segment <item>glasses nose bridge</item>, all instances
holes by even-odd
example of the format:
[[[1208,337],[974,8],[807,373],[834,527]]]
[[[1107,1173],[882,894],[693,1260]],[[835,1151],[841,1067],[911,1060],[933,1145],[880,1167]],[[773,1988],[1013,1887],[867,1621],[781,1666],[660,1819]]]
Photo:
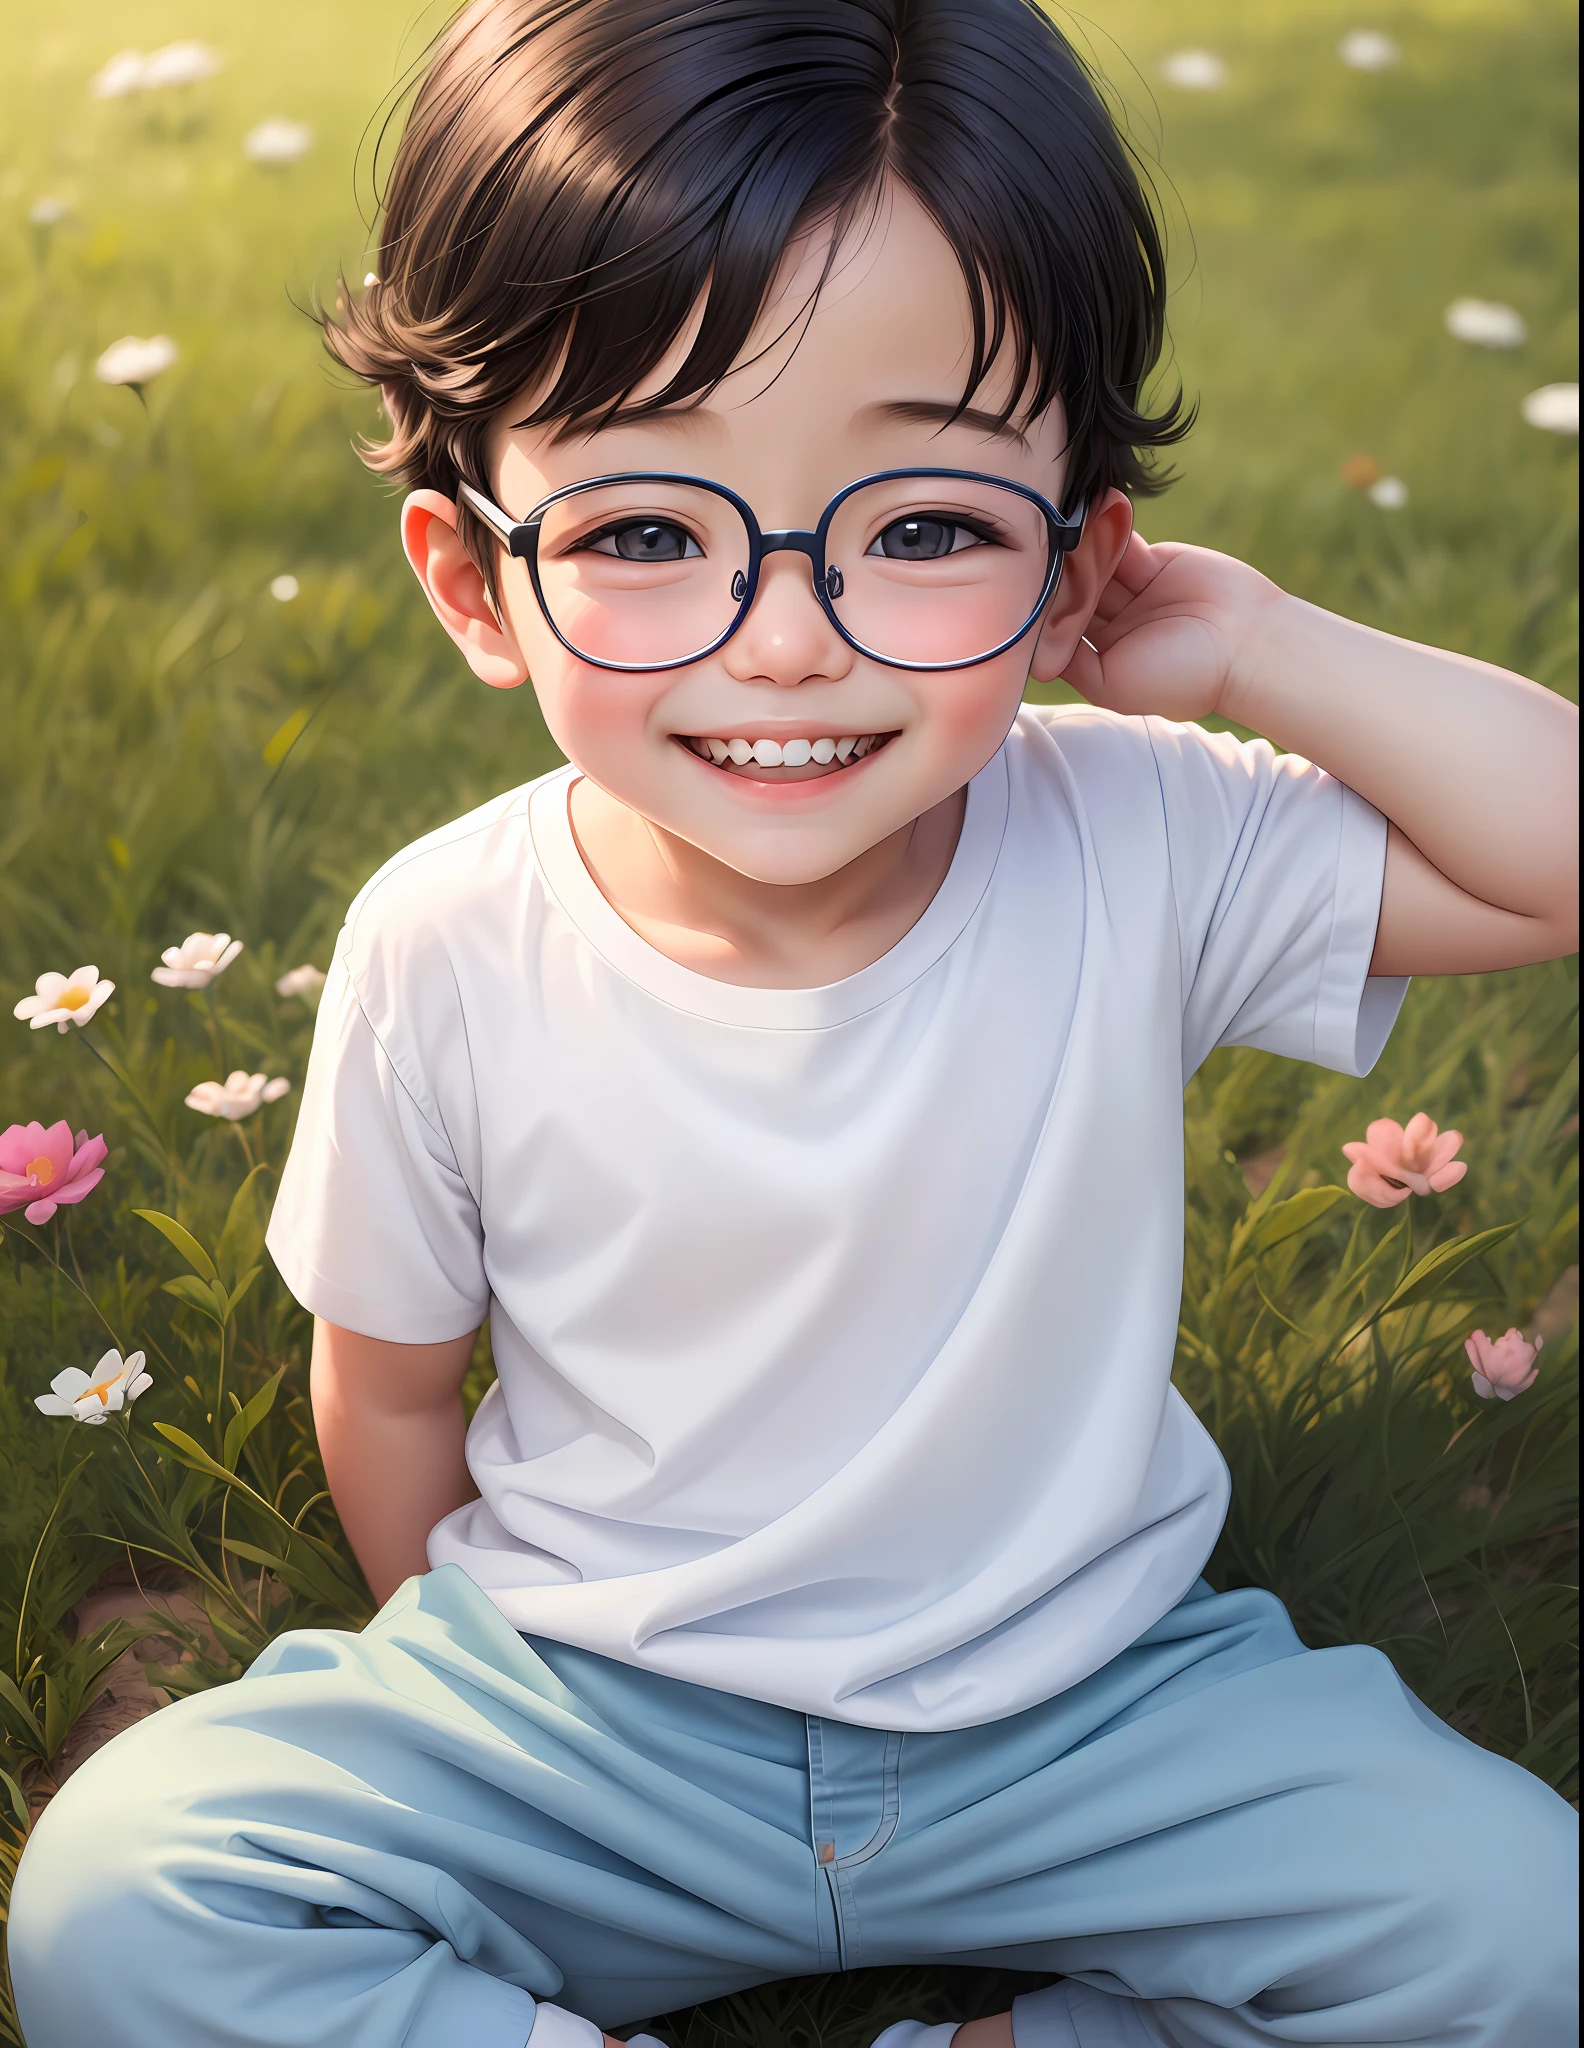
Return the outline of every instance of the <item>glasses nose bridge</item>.
[[[772,554],[780,552],[798,552],[803,554],[809,563],[811,583],[816,597],[823,602],[836,599],[843,594],[844,583],[840,570],[829,567],[821,577],[823,549],[819,532],[799,529],[786,529],[762,533],[759,551],[760,562]]]
[[[764,557],[778,552],[791,551],[801,552],[808,558],[813,572],[818,570],[821,551],[819,537],[815,531],[787,529],[766,532],[761,535],[760,556]]]

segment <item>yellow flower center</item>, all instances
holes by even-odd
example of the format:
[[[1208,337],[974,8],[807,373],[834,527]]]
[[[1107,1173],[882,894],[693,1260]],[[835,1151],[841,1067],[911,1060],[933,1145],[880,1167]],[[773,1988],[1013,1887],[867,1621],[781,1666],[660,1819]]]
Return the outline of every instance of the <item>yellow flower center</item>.
[[[35,1180],[40,1186],[47,1186],[55,1177],[56,1170],[51,1159],[45,1155],[39,1155],[27,1163],[25,1170],[28,1177]]]
[[[58,1008],[75,1011],[85,1006],[91,1000],[92,990],[73,986],[64,991],[58,1000]]]
[[[92,1384],[83,1390],[83,1394],[78,1398],[86,1398],[91,1395],[99,1398],[102,1406],[108,1408],[108,1392],[113,1385],[115,1376],[113,1375],[105,1381]]]

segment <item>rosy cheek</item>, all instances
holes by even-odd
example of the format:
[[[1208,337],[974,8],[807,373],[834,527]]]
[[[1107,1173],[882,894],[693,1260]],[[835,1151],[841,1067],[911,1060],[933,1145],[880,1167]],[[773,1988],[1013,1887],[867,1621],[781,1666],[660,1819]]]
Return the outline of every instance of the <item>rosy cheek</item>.
[[[921,692],[924,726],[932,753],[939,759],[987,759],[1003,738],[1021,699],[1027,657],[1015,650],[1012,655],[975,669],[943,674],[930,679],[927,694]]]
[[[654,742],[652,728],[666,678],[616,674],[573,661],[561,663],[540,688],[540,705],[553,738],[570,760],[608,782],[623,773],[642,773],[642,763]]]

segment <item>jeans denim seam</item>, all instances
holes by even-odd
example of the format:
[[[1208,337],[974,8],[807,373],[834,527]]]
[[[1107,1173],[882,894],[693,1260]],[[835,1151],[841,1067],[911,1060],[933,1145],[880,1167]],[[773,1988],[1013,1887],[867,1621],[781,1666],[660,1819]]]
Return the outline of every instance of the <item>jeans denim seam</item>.
[[[842,1871],[877,1857],[895,1836],[900,1816],[900,1761],[905,1738],[901,1732],[890,1731],[887,1735],[882,1767],[882,1814],[874,1835],[859,1849],[834,1859],[836,1868]]]
[[[820,1968],[838,1970],[845,1967],[841,1901],[834,1883],[830,1864],[821,1853],[826,1845],[834,1852],[834,1832],[824,1780],[823,1724],[818,1716],[805,1716],[810,1808],[810,1852],[829,1907],[833,1953],[825,1935],[825,1913],[816,1888],[816,1910]]]

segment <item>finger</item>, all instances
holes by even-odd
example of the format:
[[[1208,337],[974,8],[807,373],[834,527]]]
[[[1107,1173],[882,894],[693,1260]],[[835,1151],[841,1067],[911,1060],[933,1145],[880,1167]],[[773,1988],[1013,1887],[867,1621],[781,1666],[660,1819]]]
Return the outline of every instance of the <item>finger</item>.
[[[1089,640],[1101,655],[1142,625],[1150,622],[1153,607],[1147,602],[1140,602],[1142,596],[1116,590],[1114,586],[1103,596],[1107,600],[1096,606],[1087,629]]]
[[[1163,552],[1152,547],[1136,529],[1131,534],[1110,580],[1135,597],[1165,568],[1167,559]]]
[[[1106,586],[1096,602],[1091,618],[1108,623],[1116,618],[1134,603],[1136,594],[1114,581]]]

